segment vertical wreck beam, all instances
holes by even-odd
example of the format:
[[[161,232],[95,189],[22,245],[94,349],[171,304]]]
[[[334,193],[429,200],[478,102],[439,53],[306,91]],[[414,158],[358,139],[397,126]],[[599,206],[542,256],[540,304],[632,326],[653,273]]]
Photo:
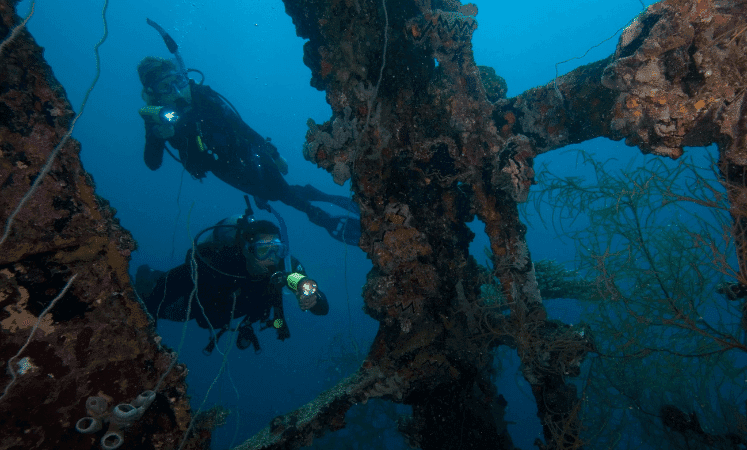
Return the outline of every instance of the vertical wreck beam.
[[[284,0],[300,36],[306,38],[304,62],[312,69],[312,86],[325,91],[334,117],[320,126],[310,120],[304,156],[330,172],[339,184],[352,178],[352,188],[361,207],[363,234],[360,245],[374,263],[364,290],[365,310],[382,324],[369,355],[359,372],[299,411],[277,418],[261,438],[246,443],[244,448],[287,448],[344,425],[344,413],[350,405],[375,396],[413,405],[414,417],[403,428],[412,442],[428,450],[454,444],[477,448],[511,448],[500,413],[493,409],[492,419],[454,426],[455,417],[483,417],[479,397],[496,407],[496,395],[483,381],[489,377],[490,347],[505,344],[517,349],[522,371],[535,397],[546,443],[543,448],[580,448],[580,399],[566,378],[579,376],[581,361],[594,344],[570,326],[547,320],[517,209],[534,180],[533,159],[537,154],[598,137],[622,140],[646,153],[678,158],[685,147],[717,144],[732,206],[742,285],[747,261],[744,112],[742,104],[747,93],[746,14],[744,1],[666,0],[649,7],[623,31],[614,54],[509,100],[487,96],[472,57],[470,38],[476,26],[476,7],[451,0]],[[490,240],[494,266],[510,314],[486,314],[478,302],[480,276],[466,248],[472,237],[464,222],[476,216],[483,222]]]
[[[569,326],[546,320],[517,207],[533,182],[533,156],[567,145],[600,136],[622,140],[644,152],[677,158],[686,146],[719,145],[720,165],[731,204],[742,286],[747,285],[747,199],[744,103],[747,93],[746,4],[734,1],[667,0],[651,6],[624,30],[614,55],[511,99],[487,97],[471,51],[471,36],[476,27],[477,7],[454,0],[283,0],[300,36],[306,38],[304,61],[312,70],[312,86],[325,91],[334,116],[323,125],[310,121],[304,156],[329,171],[340,185],[350,178],[364,228],[360,244],[374,263],[363,292],[367,312],[381,323],[378,335],[360,370],[303,408],[276,419],[242,448],[294,448],[327,431],[343,428],[346,409],[373,396],[413,405],[414,416],[401,426],[411,442],[427,450],[457,443],[464,448],[513,448],[502,416],[505,403],[490,380],[491,348],[504,344],[516,349],[536,399],[548,448],[579,447],[579,401],[566,377],[578,376],[580,361],[593,346]],[[135,242],[119,227],[105,201],[95,196],[90,178],[79,165],[77,142],[67,141],[40,186],[17,216],[0,248],[0,359],[5,367],[5,392],[0,399],[0,412],[15,431],[2,445],[41,449],[62,441],[91,446],[93,437],[72,431],[77,418],[85,414],[85,398],[96,394],[118,404],[159,383],[157,402],[125,436],[139,446],[174,447],[189,422],[181,367],[171,370],[171,357],[157,343],[128,283],[127,262]],[[1,47],[0,72],[0,218],[6,222],[69,127],[73,112],[30,36],[24,30]],[[473,237],[465,223],[475,217],[484,222],[494,256],[494,271],[510,310],[508,315],[485,312],[478,299],[483,276],[467,248]],[[7,39],[18,19],[9,0],[1,0],[0,36]],[[202,431],[190,445],[199,446],[210,434]],[[56,417],[62,427],[48,428],[49,417]]]
[[[547,440],[559,437],[551,432],[564,428],[569,436],[577,435],[577,422],[567,419],[578,401],[553,358],[558,351],[539,352],[535,347],[551,339],[555,332],[547,326],[517,210],[533,180],[532,161],[535,151],[527,137],[501,137],[492,119],[494,105],[488,101],[471,49],[471,36],[477,26],[477,7],[453,1],[423,0],[285,0],[286,10],[293,19],[299,36],[310,40],[304,45],[304,61],[312,70],[312,86],[325,91],[334,116],[323,125],[310,121],[304,156],[329,171],[340,185],[350,178],[360,208],[363,235],[359,244],[374,263],[363,292],[366,312],[380,322],[380,328],[368,357],[359,372],[299,411],[281,417],[241,448],[284,448],[307,443],[324,430],[343,426],[345,411],[353,404],[376,396],[412,405],[415,416],[402,427],[411,442],[427,450],[457,444],[463,448],[513,448],[501,413],[506,404],[491,381],[492,346],[504,344],[518,348],[530,379],[542,387],[535,391],[539,401],[553,409],[540,409],[543,420],[563,425],[546,425]],[[486,311],[479,306],[480,285],[486,281],[468,250],[473,234],[465,224],[477,215],[484,223],[497,259],[496,271],[513,303],[516,321]],[[531,340],[519,327],[532,327]]]

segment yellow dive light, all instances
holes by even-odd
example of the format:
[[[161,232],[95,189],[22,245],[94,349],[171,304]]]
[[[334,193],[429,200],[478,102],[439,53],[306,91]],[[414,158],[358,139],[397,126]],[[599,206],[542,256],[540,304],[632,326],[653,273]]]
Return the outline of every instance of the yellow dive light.
[[[287,286],[294,292],[300,292],[304,296],[310,296],[316,293],[318,288],[317,283],[313,280],[300,273],[295,273],[295,272],[288,275],[286,279]]]

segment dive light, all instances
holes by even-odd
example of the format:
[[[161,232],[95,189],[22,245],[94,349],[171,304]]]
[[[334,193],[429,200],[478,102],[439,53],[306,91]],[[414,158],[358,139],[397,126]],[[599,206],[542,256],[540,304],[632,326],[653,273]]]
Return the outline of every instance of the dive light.
[[[313,280],[300,273],[295,272],[289,274],[286,278],[286,283],[289,289],[295,292],[300,292],[305,298],[316,293],[318,288],[317,283]]]
[[[151,120],[165,124],[174,124],[179,120],[179,116],[175,110],[162,106],[146,106],[141,108],[139,112],[142,117],[151,119]]]

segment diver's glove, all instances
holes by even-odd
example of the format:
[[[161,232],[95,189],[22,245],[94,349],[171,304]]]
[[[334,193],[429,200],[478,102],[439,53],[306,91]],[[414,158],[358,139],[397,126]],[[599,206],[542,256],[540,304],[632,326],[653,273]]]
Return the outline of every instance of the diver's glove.
[[[274,328],[277,332],[277,339],[283,341],[291,336],[290,335],[289,328],[285,322],[283,318],[278,317],[278,318],[268,320],[262,324],[260,330],[262,330],[270,328]]]
[[[175,135],[175,130],[173,125],[169,124],[157,124],[151,128],[151,133],[155,136],[166,141]]]
[[[174,124],[179,121],[179,116],[173,108],[161,106],[148,105],[140,109],[139,113],[145,122],[153,125],[150,129],[150,133],[161,139],[167,140],[175,135]]]
[[[283,326],[277,330],[277,339],[283,341],[291,336],[290,335],[289,328],[285,325]]]

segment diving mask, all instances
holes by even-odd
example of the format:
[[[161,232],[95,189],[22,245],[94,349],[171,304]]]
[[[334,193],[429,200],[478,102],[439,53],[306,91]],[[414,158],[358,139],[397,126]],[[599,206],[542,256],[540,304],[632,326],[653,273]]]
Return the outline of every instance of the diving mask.
[[[273,239],[269,241],[257,241],[251,244],[252,253],[257,260],[265,260],[274,255],[279,259],[284,258],[287,251],[287,246],[278,239]]]
[[[152,87],[154,92],[160,95],[166,95],[178,93],[184,89],[189,85],[189,80],[182,75],[173,72],[169,72],[163,77],[158,80]]]

